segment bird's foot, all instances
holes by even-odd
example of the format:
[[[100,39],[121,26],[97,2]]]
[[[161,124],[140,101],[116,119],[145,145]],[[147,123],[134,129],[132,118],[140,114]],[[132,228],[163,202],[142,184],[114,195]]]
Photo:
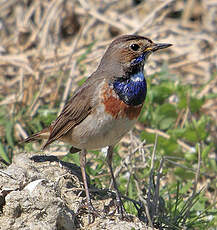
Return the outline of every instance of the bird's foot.
[[[127,213],[122,202],[122,200],[118,201],[117,199],[116,202],[116,208],[117,212],[120,217],[119,218],[124,221],[128,221],[132,222],[133,221],[132,216]]]
[[[96,217],[103,218],[103,217],[93,206],[91,202],[89,202],[87,203],[88,211],[88,224],[92,224],[95,220]]]
[[[96,218],[97,217],[101,218],[105,217],[103,216],[93,207],[92,202],[87,202],[86,204],[86,201],[84,205],[84,203],[80,206],[78,211],[78,215],[81,215],[83,213],[87,213],[88,215],[88,224],[90,224],[94,223],[94,222]]]
[[[126,215],[126,211],[124,207],[123,203],[121,199],[117,199],[119,198],[117,196],[116,204],[117,212],[120,216],[121,219],[124,219]]]

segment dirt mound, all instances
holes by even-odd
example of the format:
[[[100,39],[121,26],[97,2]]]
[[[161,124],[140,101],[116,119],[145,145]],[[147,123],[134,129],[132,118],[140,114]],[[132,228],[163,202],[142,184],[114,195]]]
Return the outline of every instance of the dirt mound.
[[[93,205],[99,210],[103,210],[101,213],[107,217],[101,218],[97,217],[93,223],[88,226],[88,219],[87,210],[85,206],[85,196],[81,179],[81,175],[80,168],[74,164],[62,162],[53,156],[42,156],[23,153],[15,157],[13,163],[4,171],[0,171],[0,221],[0,229],[4,230],[19,229],[34,229],[52,230],[59,229],[63,230],[78,229],[146,229],[145,224],[141,222],[135,216],[131,216],[125,221],[121,221],[115,213],[115,209],[113,199],[99,193],[97,195],[98,199],[93,199]]]

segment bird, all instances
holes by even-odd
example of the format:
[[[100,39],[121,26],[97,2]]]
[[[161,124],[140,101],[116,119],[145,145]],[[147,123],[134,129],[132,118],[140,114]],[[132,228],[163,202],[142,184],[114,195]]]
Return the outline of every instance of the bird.
[[[99,214],[93,207],[89,191],[85,169],[87,150],[93,150],[100,149],[108,146],[106,159],[111,176],[111,178],[116,196],[117,206],[117,211],[123,219],[125,212],[118,187],[114,176],[112,164],[113,151],[114,147],[122,138],[126,133],[132,129],[138,118],[146,98],[147,90],[147,85],[144,73],[144,66],[149,56],[156,51],[162,49],[170,47],[173,44],[165,43],[156,43],[146,37],[138,35],[122,35],[113,40],[105,52],[97,68],[75,92],[65,105],[59,116],[46,128],[26,138],[23,142],[30,142],[42,139],[47,140],[42,149],[44,149],[56,140],[62,141],[71,145],[70,153],[80,152],[80,165],[86,196],[86,200],[89,214]]]

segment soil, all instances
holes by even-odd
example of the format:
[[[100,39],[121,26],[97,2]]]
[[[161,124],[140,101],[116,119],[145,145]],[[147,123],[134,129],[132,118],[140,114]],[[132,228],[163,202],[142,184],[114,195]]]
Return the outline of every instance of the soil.
[[[74,164],[63,162],[54,156],[50,156],[21,153],[13,158],[13,162],[7,169],[0,171],[0,229],[3,230],[21,229],[26,230],[40,230],[38,229],[51,230],[92,229],[148,229],[144,223],[139,220],[136,216],[130,215],[125,220],[121,220],[116,211],[113,198],[109,197],[105,192],[100,192],[91,193],[93,196],[93,205],[99,212],[103,217],[97,217],[93,220],[91,215],[91,224],[88,223],[88,217],[87,208],[85,204],[85,195],[81,178],[81,172],[79,167]],[[91,187],[92,191],[95,188]]]

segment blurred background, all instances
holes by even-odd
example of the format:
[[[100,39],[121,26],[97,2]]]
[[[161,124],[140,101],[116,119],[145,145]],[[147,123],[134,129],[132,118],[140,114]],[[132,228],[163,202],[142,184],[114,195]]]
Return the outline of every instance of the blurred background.
[[[29,151],[39,151],[40,147],[39,143],[22,146],[18,141],[47,126],[54,120],[76,88],[95,70],[107,46],[116,36],[124,34],[137,34],[151,38],[154,42],[164,42],[173,44],[172,48],[153,54],[145,68],[148,84],[148,96],[141,116],[134,130],[124,138],[122,142],[117,146],[114,166],[116,175],[120,178],[119,185],[122,191],[131,197],[137,199],[139,193],[145,193],[153,154],[154,142],[156,149],[154,168],[161,170],[164,176],[161,180],[162,194],[167,206],[169,200],[165,193],[165,185],[170,186],[166,189],[171,194],[176,194],[178,181],[184,194],[190,194],[195,191],[192,182],[197,174],[199,178],[195,183],[198,190],[203,189],[202,197],[192,211],[192,217],[197,219],[199,211],[205,213],[209,224],[213,226],[217,224],[216,216],[206,212],[207,208],[213,213],[216,206],[217,184],[216,177],[217,169],[216,165],[217,107],[217,0],[89,0],[0,0],[0,150],[1,168],[10,164],[14,155],[24,150]],[[105,157],[102,153],[95,151],[88,156],[94,158],[87,169],[94,182],[100,187],[109,186],[109,179],[104,161]],[[69,147],[61,143],[54,143],[45,153],[63,156],[68,152]],[[62,159],[78,163],[78,155],[67,155]],[[200,163],[200,174],[198,174],[198,158]],[[163,167],[159,166],[164,158]],[[133,207],[128,208],[134,213]]]

